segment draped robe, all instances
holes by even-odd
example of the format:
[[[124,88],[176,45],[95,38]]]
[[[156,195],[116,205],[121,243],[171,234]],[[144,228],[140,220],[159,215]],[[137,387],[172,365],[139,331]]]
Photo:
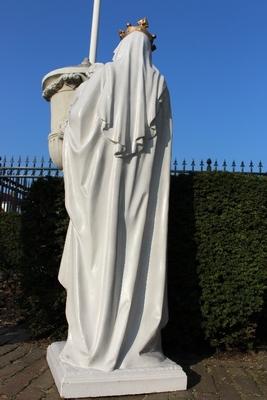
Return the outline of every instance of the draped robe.
[[[69,113],[69,122],[65,130],[63,152],[63,161],[65,188],[65,201],[70,220],[58,278],[67,291],[66,315],[69,327],[67,340],[60,356],[61,360],[74,366],[109,371],[120,368],[135,368],[156,366],[165,361],[161,348],[160,331],[167,321],[166,288],[166,249],[171,147],[171,114],[168,90],[164,78],[151,62],[151,46],[146,34],[135,32],[124,38],[115,51],[113,62],[100,66],[88,81],[84,82],[78,89]]]

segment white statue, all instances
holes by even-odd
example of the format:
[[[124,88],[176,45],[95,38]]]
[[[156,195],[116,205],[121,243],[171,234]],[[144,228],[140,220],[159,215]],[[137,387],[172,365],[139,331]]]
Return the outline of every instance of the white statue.
[[[141,20],[136,28],[129,25],[126,32],[121,32],[122,40],[114,53],[113,62],[98,66],[90,79],[79,86],[69,113],[69,122],[65,130],[63,148],[63,162],[66,206],[70,221],[58,278],[67,291],[66,315],[69,327],[67,340],[59,355],[59,359],[62,364],[84,369],[106,371],[166,367],[178,367],[162,354],[160,332],[167,321],[166,286],[166,249],[171,147],[171,114],[168,89],[164,78],[152,64],[151,55],[153,38],[147,30],[147,20]],[[179,387],[185,389],[186,379],[185,374],[179,369],[183,382]]]

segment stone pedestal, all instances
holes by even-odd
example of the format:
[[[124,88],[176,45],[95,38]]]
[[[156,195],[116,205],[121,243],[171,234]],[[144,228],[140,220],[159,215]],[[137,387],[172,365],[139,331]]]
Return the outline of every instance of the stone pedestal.
[[[47,352],[47,360],[58,390],[61,397],[68,398],[98,397],[107,396],[128,395],[186,390],[187,378],[182,368],[170,360],[166,359],[159,367],[153,368],[131,369],[120,369],[109,372],[105,372],[97,370],[80,368],[75,368],[67,364],[60,361],[59,356],[65,342],[56,342],[49,346]]]
[[[63,134],[64,128],[68,118],[69,107],[73,98],[75,89],[84,81],[88,78],[86,74],[90,65],[88,62],[85,61],[81,64],[76,66],[60,68],[52,71],[45,76],[42,81],[43,96],[46,100],[51,102],[51,132],[48,137],[49,147],[49,153],[53,163],[62,169],[62,154]]]

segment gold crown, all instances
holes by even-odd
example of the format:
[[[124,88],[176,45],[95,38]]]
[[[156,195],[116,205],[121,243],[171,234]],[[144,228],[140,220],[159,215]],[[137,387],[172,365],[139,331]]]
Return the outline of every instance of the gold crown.
[[[120,38],[122,39],[124,38],[131,33],[137,31],[144,33],[149,39],[151,43],[151,48],[153,52],[156,48],[156,47],[153,43],[153,42],[156,37],[156,35],[150,33],[147,29],[149,26],[148,21],[146,17],[142,18],[144,19],[140,19],[137,23],[139,25],[135,26],[130,23],[127,23],[126,26],[127,27],[126,30],[120,30],[119,33]]]

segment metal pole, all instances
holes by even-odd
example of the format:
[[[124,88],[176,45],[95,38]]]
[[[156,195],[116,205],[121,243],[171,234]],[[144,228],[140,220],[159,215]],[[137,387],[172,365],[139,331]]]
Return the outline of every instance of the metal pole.
[[[99,24],[99,20],[100,4],[101,0],[94,0],[93,13],[92,21],[91,34],[90,46],[89,59],[90,63],[95,63],[96,59],[97,45],[98,32]]]

